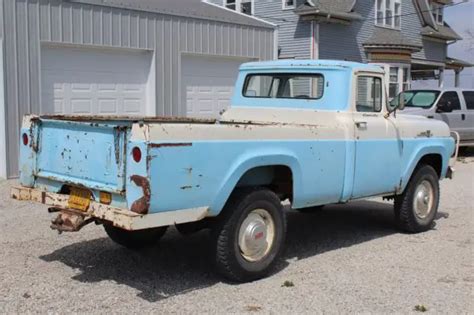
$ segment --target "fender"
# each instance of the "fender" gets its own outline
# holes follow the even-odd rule
[[[281,165],[289,167],[292,171],[293,181],[294,198],[296,199],[299,191],[301,191],[302,181],[301,168],[297,158],[292,152],[281,150],[269,150],[265,152],[249,152],[238,157],[231,166],[229,171],[223,178],[221,187],[216,196],[209,209],[209,213],[214,216],[219,214],[242,176],[248,171],[256,167]]]
[[[414,147],[411,148],[411,154],[407,155],[407,160],[401,164],[407,166],[401,170],[401,178],[400,193],[404,191],[407,184],[410,179],[413,172],[415,168],[423,157],[430,154],[437,154],[441,156],[442,162],[441,174],[440,179],[445,178],[451,154],[450,148],[454,148],[454,140],[451,138],[440,138],[438,139],[433,139],[428,146],[422,141],[409,141],[405,142],[405,146],[406,144],[411,143]],[[408,147],[404,149],[409,149],[409,145]]]

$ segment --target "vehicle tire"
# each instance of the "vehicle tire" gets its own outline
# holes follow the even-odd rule
[[[403,194],[395,197],[394,206],[396,220],[400,228],[406,232],[415,233],[421,232],[429,230],[432,226],[438,210],[439,200],[439,179],[435,170],[430,165],[421,165],[416,168]]]
[[[127,248],[132,249],[139,249],[149,247],[156,245],[161,238],[165,233],[168,227],[161,227],[142,230],[130,231],[125,230],[114,226],[110,224],[104,224],[104,228],[108,236],[116,243]]]
[[[282,252],[286,234],[286,216],[278,196],[270,190],[262,188],[254,188],[240,190],[233,193],[213,227],[212,234],[214,242],[216,267],[221,274],[232,281],[241,282],[247,282],[264,277],[271,271]]]
[[[318,213],[324,210],[324,205],[320,205],[322,206],[307,207],[307,208],[294,209],[301,213],[309,214],[314,213]]]

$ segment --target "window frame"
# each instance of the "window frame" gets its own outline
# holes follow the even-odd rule
[[[430,4],[431,13],[436,24],[440,25],[444,25],[444,5],[441,4],[433,1]],[[439,21],[439,19],[441,16],[441,21]]]
[[[243,14],[254,16],[255,12],[255,0],[224,0],[224,7],[227,9]],[[242,12],[242,2],[249,2],[251,3],[250,10],[251,10],[250,14],[245,14],[247,13]],[[228,5],[232,5],[235,6],[235,9],[229,8]],[[227,3],[230,1],[231,1],[231,3]]]
[[[282,0],[282,10],[291,10],[296,8],[296,0],[291,0],[293,1],[293,5],[287,5],[287,1],[289,0]]]
[[[436,106],[438,106],[438,105],[443,98],[446,94],[453,94],[456,96],[458,103],[459,107],[455,109],[453,107],[452,109],[453,113],[455,111],[462,111],[462,108],[461,99],[457,91],[449,90],[442,92],[439,97],[437,101],[436,102]]]
[[[381,113],[384,109],[384,107],[386,111],[388,108],[387,109],[388,104],[387,103],[385,107],[384,104],[385,102],[386,104],[386,100],[383,77],[380,75],[378,75],[370,73],[360,73],[356,76],[355,89],[355,94],[353,98],[354,106],[354,110],[356,113],[367,114],[374,114]],[[357,105],[359,90],[359,78],[362,78],[360,77],[371,78],[375,84],[375,80],[379,80],[380,84],[380,108],[377,110],[375,110],[375,97],[374,100],[374,110],[372,111],[361,111],[357,110]]]
[[[402,25],[402,21],[401,17],[402,13],[402,0],[375,0],[375,26],[380,27],[388,28],[397,30],[401,30]],[[382,14],[381,23],[379,20],[378,13],[381,12]],[[396,12],[396,3],[398,6],[398,12]],[[387,8],[387,2],[389,2],[389,8]],[[389,18],[387,12],[391,12]],[[381,6],[379,11],[379,3]],[[390,19],[390,23],[386,22]],[[398,20],[399,25],[396,25]]]
[[[289,72],[275,73],[250,73],[245,76],[244,83],[241,92],[241,96],[245,98],[259,99],[278,100],[292,100],[313,101],[318,100],[324,97],[325,88],[326,80],[325,76],[321,73],[307,73]],[[280,97],[258,96],[246,96],[246,91],[250,82],[251,77],[256,76],[277,76],[279,75],[293,76],[302,77],[321,77],[323,81],[322,84],[322,89],[320,94],[321,96],[317,98],[307,98],[285,97]],[[293,86],[290,86],[290,89],[293,90]]]
[[[462,91],[461,93],[464,100],[465,106],[467,111],[468,110],[473,110],[474,112],[474,91],[470,91],[468,90],[466,91]],[[471,108],[467,105],[470,103],[468,103],[466,94],[468,93],[473,94],[472,99],[473,97],[473,101],[472,104],[473,104]]]

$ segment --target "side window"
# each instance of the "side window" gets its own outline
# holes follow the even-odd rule
[[[438,102],[438,106],[449,108],[452,110],[461,110],[461,107],[459,98],[457,92],[452,91],[450,92],[446,92],[443,94]]]
[[[356,110],[359,112],[380,112],[382,108],[382,82],[380,78],[367,76],[358,76],[357,81]]]
[[[474,91],[464,91],[463,94],[465,100],[466,106],[468,110],[474,110]]]

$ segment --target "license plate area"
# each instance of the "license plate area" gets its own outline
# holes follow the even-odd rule
[[[68,206],[69,208],[78,210],[83,211],[87,211],[90,205],[91,199],[91,193],[89,190],[80,188],[72,187],[70,187],[70,196],[68,202]]]

